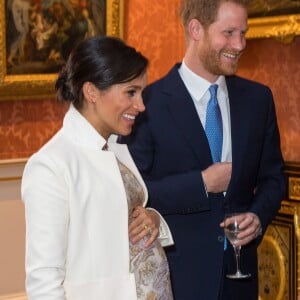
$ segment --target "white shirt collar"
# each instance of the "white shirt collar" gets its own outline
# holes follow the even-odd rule
[[[203,98],[212,83],[201,77],[188,68],[184,61],[183,61],[178,71],[183,81],[194,101],[198,101]],[[228,93],[227,90],[225,77],[221,75],[222,76],[219,76],[216,82],[214,83],[219,85],[218,92],[218,96],[222,91],[227,97]]]

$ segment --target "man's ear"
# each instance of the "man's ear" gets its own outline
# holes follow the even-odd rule
[[[95,103],[96,101],[96,87],[90,82],[85,82],[83,85],[82,89],[84,97],[87,101],[91,103]]]
[[[196,41],[200,40],[203,34],[203,27],[201,23],[196,19],[194,18],[195,19],[191,19],[188,25],[189,34],[191,39]]]

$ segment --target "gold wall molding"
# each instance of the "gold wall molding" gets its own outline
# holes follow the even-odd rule
[[[294,177],[289,177],[289,192],[289,198],[293,200],[300,200],[300,178]]]
[[[300,162],[289,162],[291,163],[286,163],[286,165],[285,170],[288,177],[288,194],[287,196],[289,200],[293,200],[298,201],[300,200]]]

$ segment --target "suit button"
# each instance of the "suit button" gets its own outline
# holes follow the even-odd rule
[[[224,236],[218,236],[218,238],[217,238],[219,242],[222,242],[223,244],[224,240]]]

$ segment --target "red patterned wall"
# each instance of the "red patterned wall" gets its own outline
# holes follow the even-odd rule
[[[286,161],[300,161],[300,125],[299,121],[300,109],[299,99],[300,91],[300,86],[296,80],[300,78],[300,37],[297,37],[292,44],[284,44],[270,39],[249,41],[246,51],[242,57],[239,72],[243,76],[265,83],[271,87],[274,94],[278,116],[284,157]],[[125,0],[124,40],[134,46],[150,59],[148,78],[149,82],[153,81],[166,73],[174,63],[180,60],[184,51],[184,40],[181,26],[178,17],[178,6],[179,0],[153,0],[149,1],[133,0]],[[0,159],[19,158],[27,157],[37,150],[57,131],[60,126],[66,107],[58,105],[54,99],[43,100],[0,102]]]
[[[284,159],[290,161],[300,162],[300,86],[299,82],[300,78],[300,35],[292,44],[284,44],[271,39],[259,40],[252,40],[247,42],[247,49],[242,58],[239,71],[240,75],[263,83],[271,87],[275,101],[281,138],[281,142]]]

